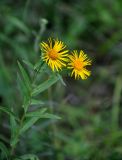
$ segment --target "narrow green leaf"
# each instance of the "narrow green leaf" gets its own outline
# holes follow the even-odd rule
[[[10,143],[11,146],[15,146],[18,142],[19,140],[17,136],[13,137],[13,138]]]
[[[31,101],[31,105],[45,105],[43,104],[45,103],[40,100],[32,99]]]
[[[8,160],[9,154],[9,152],[6,146],[1,142],[0,143],[0,149],[2,152],[4,156],[4,158],[5,156],[7,160]]]
[[[38,86],[33,90],[32,95],[35,96],[44,91],[54,84],[59,80],[59,76],[58,78],[56,75],[52,75],[54,76],[48,77],[50,78]]]
[[[27,119],[24,123],[20,131],[20,134],[24,133],[26,131],[34,124],[41,118],[57,119],[60,119],[60,117],[52,114],[46,113],[45,113],[47,109],[48,108],[44,108],[37,111],[34,111],[26,114]]]
[[[64,86],[66,86],[66,84],[63,79],[61,75],[59,74],[56,75],[60,78],[59,79]]]
[[[26,88],[21,76],[20,75],[17,71],[17,82],[18,88],[20,92],[21,97],[24,98],[24,97],[27,93],[27,88]]]
[[[23,102],[22,108],[23,107],[25,112],[26,112],[30,103],[30,95],[29,91],[28,91],[26,86],[25,85],[24,81],[22,80],[22,76],[21,78],[19,74],[17,74],[17,78],[18,86]]]
[[[5,141],[3,142],[9,143],[9,139],[5,136],[1,134],[0,135],[0,140]]]
[[[22,31],[27,34],[30,34],[30,30],[29,29],[23,22],[24,21],[19,20],[17,17],[9,16],[8,15],[7,19],[9,22],[10,23],[14,25],[14,26],[18,28]]]
[[[10,115],[10,119],[11,133],[11,138],[10,142],[11,146],[15,143],[17,142],[16,135],[18,129],[18,125],[17,124],[14,116]]]
[[[26,117],[40,117],[46,112],[47,108],[44,108],[37,111],[34,111],[26,114]]]
[[[34,66],[34,70],[35,70],[41,67],[39,66],[42,66],[43,62],[44,61],[39,60]]]
[[[34,68],[33,64],[25,60],[22,61],[29,67],[29,68],[33,70]]]
[[[20,131],[20,134],[24,133],[26,131],[35,123],[41,118],[39,117],[30,117],[32,118],[28,118],[23,125],[23,126]]]
[[[47,113],[46,113],[42,115],[41,118],[45,118],[54,119],[60,119],[62,118],[58,116],[53,114]]]
[[[39,159],[36,155],[32,154],[27,154],[20,157],[21,158],[24,160],[39,160]]]
[[[47,108],[44,108],[37,111],[34,111],[26,114],[26,117],[38,117],[43,118],[56,119],[62,119],[58,116],[53,114],[48,113],[44,113],[47,111]]]
[[[23,79],[25,83],[25,85],[28,89],[29,91],[31,88],[31,83],[28,75],[25,70],[20,63],[19,61],[18,64],[18,65],[22,75]]]
[[[10,117],[10,121],[11,131],[11,136],[14,137],[15,135],[17,125],[15,120],[14,116],[11,115]]]
[[[8,108],[0,106],[0,109],[1,111],[6,113],[11,116],[14,116],[17,121],[18,119],[12,111]]]
[[[23,107],[25,111],[26,112],[31,102],[30,97],[30,95],[26,94],[25,95],[23,104],[22,108]]]

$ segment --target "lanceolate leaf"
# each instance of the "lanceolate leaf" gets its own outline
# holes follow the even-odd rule
[[[20,133],[22,133],[29,129],[30,127],[40,119],[40,116],[34,116],[34,112],[36,114],[37,113],[41,115],[48,109],[44,108],[38,111],[33,112],[26,114],[26,117],[29,117],[25,122],[23,125],[23,127],[21,129]]]
[[[42,115],[41,118],[45,118],[54,119],[60,119],[62,118],[58,116],[53,114],[47,113],[46,113]]]
[[[17,74],[18,82],[19,91],[20,91],[23,101],[23,103],[22,107],[23,107],[25,112],[26,112],[30,103],[30,93],[25,85],[25,84],[19,74]]]
[[[35,123],[41,118],[39,117],[31,117],[27,119],[23,125],[23,126],[20,131],[20,135],[21,134],[23,133],[27,130]]]
[[[39,158],[35,155],[31,154],[27,154],[20,157],[21,158],[23,159],[21,160],[39,160]]]
[[[13,16],[7,16],[8,23],[13,25],[25,33],[29,35],[30,33],[30,31],[29,28],[23,23],[24,22],[19,19]]]
[[[1,150],[4,157],[8,160],[9,154],[9,152],[6,146],[1,142],[0,143],[0,150]]]
[[[38,86],[33,90],[32,95],[35,96],[44,91],[54,84],[59,80],[59,79],[60,78],[55,75],[52,76],[47,80]]]
[[[60,117],[53,114],[47,113],[45,113],[47,109],[45,108],[43,109],[42,109],[39,111],[32,112],[27,114],[26,117],[36,117],[43,118],[56,119],[62,119]]]
[[[18,129],[18,126],[16,122],[15,117],[11,115],[10,118],[11,134],[11,143],[10,141],[11,145],[12,145],[17,142],[17,139],[14,138],[16,138],[16,134]]]
[[[22,61],[29,67],[29,68],[33,70],[34,68],[33,64],[25,60]]]
[[[0,106],[0,109],[1,111],[6,113],[10,115],[10,116],[14,116],[17,121],[18,119],[15,115],[9,108]]]
[[[26,114],[26,117],[40,117],[46,112],[47,108],[44,108],[37,111],[34,111]]]
[[[56,119],[60,119],[60,117],[52,114],[46,113],[45,113],[47,109],[45,108],[39,110],[38,111],[34,111],[26,114],[27,119],[23,125],[23,127],[21,129],[20,134],[24,133],[26,130],[27,130],[40,119],[43,118]]]
[[[25,83],[25,85],[28,89],[29,91],[31,88],[31,83],[28,75],[23,67],[20,63],[19,61],[18,64],[18,65],[22,75],[24,83]]]
[[[24,98],[23,106],[22,107],[24,108],[25,112],[26,112],[28,108],[31,103],[30,96],[29,94],[26,94]]]
[[[56,75],[60,78],[59,79],[64,86],[66,86],[66,84],[63,79],[61,75],[59,74]]]
[[[34,66],[34,68],[35,70],[39,68],[41,65],[42,67],[43,61],[39,60]]]
[[[45,105],[43,104],[45,103],[40,100],[32,99],[31,101],[31,105]]]
[[[3,142],[9,143],[9,139],[5,136],[1,134],[0,135],[0,140],[5,141]]]

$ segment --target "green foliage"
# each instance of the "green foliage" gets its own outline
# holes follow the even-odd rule
[[[26,87],[27,87],[28,91],[30,91],[31,87],[31,83],[29,78],[26,72],[20,63],[18,61],[18,65],[20,69],[23,79],[24,82]]]
[[[113,0],[109,1],[103,0],[100,1],[96,0],[66,0],[40,0],[36,1],[26,0],[16,2],[7,0],[0,0],[0,160],[62,160],[66,159],[75,160],[122,160],[122,120],[121,116],[122,112],[122,63],[122,47],[121,43],[122,37],[122,0]],[[92,73],[91,77],[86,81],[75,81],[70,78],[60,76],[60,74],[52,74],[42,62],[40,57],[39,44],[42,39],[46,39],[50,37],[57,37],[67,43],[68,47],[71,49],[75,48],[82,49],[89,53],[93,60]],[[61,121],[57,115],[60,115]]]
[[[24,155],[19,158],[13,159],[16,160],[39,160],[37,156],[32,154],[28,154]]]
[[[4,160],[5,157],[7,160],[8,160],[9,156],[9,152],[6,146],[1,142],[0,143],[0,150],[2,151],[0,155],[0,159],[3,160]]]
[[[51,86],[59,80],[59,79],[56,75],[52,75],[50,78],[38,86],[33,90],[32,95],[35,96],[49,88]]]
[[[59,80],[58,76],[51,73],[50,73],[49,77],[50,75],[49,79],[44,82],[38,85],[34,84],[36,83],[36,79],[41,70],[43,70],[43,63],[39,63],[35,64],[36,67],[34,68],[32,64],[25,61],[24,61],[28,66],[32,66],[29,68],[32,70],[33,74],[33,78],[29,77],[28,74],[22,65],[21,65],[19,61],[18,64],[22,78],[19,80],[20,84],[20,88],[21,90],[25,90],[25,92],[23,92],[23,102],[22,106],[24,109],[24,111],[21,117],[22,118],[17,118],[16,113],[14,113],[13,108],[12,106],[11,111],[9,108],[1,107],[0,108],[1,111],[7,113],[10,117],[10,126],[11,138],[10,145],[11,147],[8,152],[5,146],[1,141],[0,146],[2,153],[1,157],[3,160],[4,156],[8,159],[8,155],[9,155],[9,159],[13,159],[11,158],[16,155],[15,154],[16,147],[20,140],[20,136],[21,136],[29,129],[40,119],[44,118],[49,119],[59,119],[61,118],[53,114],[51,114],[47,112],[47,108],[43,108],[37,109],[33,111],[29,111],[29,107],[32,105],[33,106],[39,105],[38,106],[43,105],[45,104],[41,101],[37,100],[32,97],[35,95],[37,95],[42,92],[46,90],[54,84]],[[15,159],[21,159],[25,160],[27,159],[34,160],[38,160],[38,157],[34,155],[30,154],[25,155]],[[48,68],[44,68],[47,70],[48,70]]]
[[[3,112],[7,113],[9,116],[13,116],[14,117],[17,119],[15,115],[9,108],[0,106],[0,110]]]

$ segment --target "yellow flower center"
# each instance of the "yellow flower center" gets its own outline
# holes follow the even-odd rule
[[[58,53],[53,49],[51,49],[48,53],[49,57],[53,60],[56,60],[58,57]]]
[[[79,71],[82,70],[83,66],[83,62],[80,60],[75,60],[74,64],[74,68]]]

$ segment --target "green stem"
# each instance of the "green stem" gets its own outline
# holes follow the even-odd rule
[[[32,95],[31,97],[33,89],[32,87],[29,94],[30,96],[28,101],[29,101],[27,108],[26,112],[25,110],[20,120],[20,124],[16,134],[15,139],[19,139],[21,129],[23,125],[24,120],[26,116],[26,114],[31,103],[31,101]],[[34,84],[39,72],[40,72],[40,68],[41,69],[43,65],[39,66],[39,67],[34,74],[32,82],[32,86]],[[18,142],[17,140],[17,143],[16,143],[12,146],[10,154],[11,154],[12,157],[14,154],[15,149]]]
[[[18,129],[16,134],[15,139],[19,139],[21,127],[22,127],[24,119],[25,119],[26,113],[25,111],[21,118],[20,123],[20,125]],[[16,143],[12,146],[10,154],[11,154],[12,157],[14,154],[15,149],[18,142],[17,140],[17,143]]]

